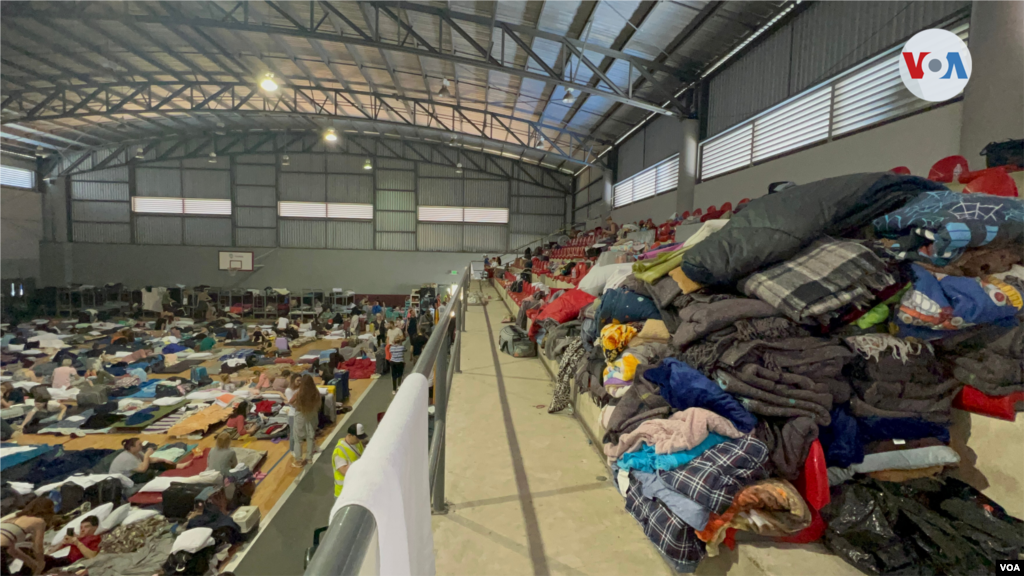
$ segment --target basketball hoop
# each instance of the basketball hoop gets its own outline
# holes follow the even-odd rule
[[[240,271],[242,266],[240,262],[232,261],[229,265],[228,272],[229,276],[234,277]]]

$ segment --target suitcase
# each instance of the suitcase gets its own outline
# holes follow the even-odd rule
[[[203,484],[191,484],[187,483],[173,482],[165,491],[163,495],[162,504],[163,515],[170,519],[185,519],[195,506],[196,497],[210,486]]]
[[[242,533],[246,534],[258,528],[261,517],[259,508],[255,506],[241,506],[231,514],[231,517],[239,527]]]
[[[332,380],[329,382],[335,387],[335,397],[338,402],[343,403],[348,400],[349,394],[349,375],[348,370],[340,369],[335,371]]]
[[[189,379],[194,382],[198,383],[204,380],[209,380],[208,372],[206,367],[200,366],[193,366],[190,371],[190,375]]]
[[[321,404],[321,412],[331,423],[335,422],[337,418],[336,405],[337,405],[335,396],[330,394],[325,395]]]

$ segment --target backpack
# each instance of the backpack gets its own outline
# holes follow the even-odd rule
[[[535,343],[530,340],[526,332],[515,326],[506,326],[499,332],[499,350],[515,357],[535,357],[537,354]]]
[[[164,574],[172,574],[186,576],[200,576],[210,572],[210,564],[216,552],[216,546],[211,545],[198,551],[194,554],[183,550],[181,550],[170,555],[162,566]]]
[[[509,291],[515,293],[521,293],[523,290],[523,280],[516,280],[509,285]]]
[[[76,395],[76,401],[79,407],[88,407],[102,405],[108,402],[108,387],[88,383],[79,385],[80,392]]]

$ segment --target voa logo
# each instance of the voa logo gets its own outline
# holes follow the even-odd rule
[[[946,30],[938,29],[929,29],[916,34],[904,45],[899,62],[900,75],[903,83],[912,94],[921,99],[933,102],[940,102],[948,100],[960,94],[966,86],[972,72],[972,60],[968,48],[958,36]]]

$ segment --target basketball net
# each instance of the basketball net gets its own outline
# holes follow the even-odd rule
[[[240,269],[240,266],[236,266],[235,264],[230,264],[228,270],[229,276],[233,277],[237,274]]]

